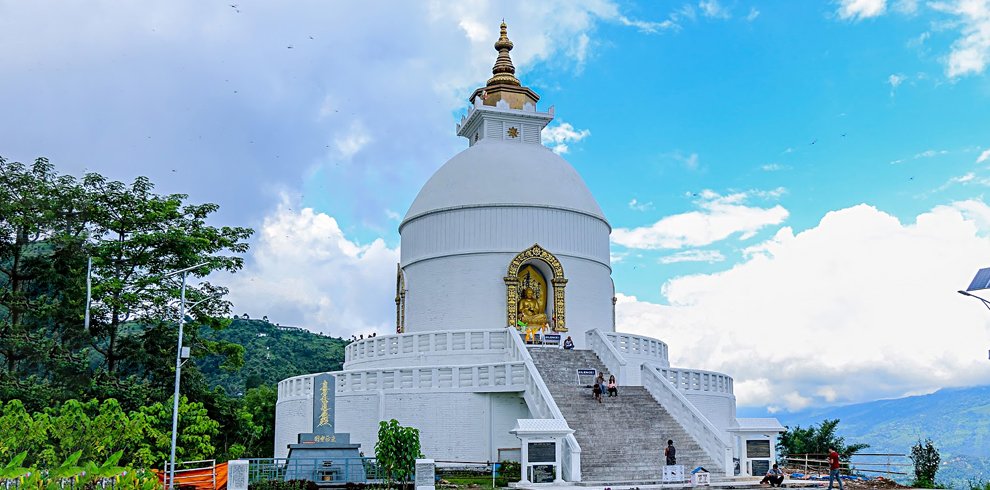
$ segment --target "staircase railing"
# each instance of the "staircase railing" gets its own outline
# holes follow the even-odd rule
[[[606,336],[603,332],[598,329],[593,329],[586,332],[586,341],[587,345],[599,358],[604,363],[610,374],[614,375],[619,383],[628,384],[626,376],[626,371],[627,361],[619,352],[610,340]]]
[[[515,348],[510,350],[510,361],[524,361],[527,374],[523,394],[528,406],[536,418],[558,419],[566,421],[534,363],[532,358],[525,344],[518,334],[515,329],[508,328],[505,333],[512,339],[511,343]],[[564,445],[562,453],[562,470],[564,481],[581,481],[581,447],[572,433],[564,437]]]
[[[653,367],[644,364],[641,368],[641,376],[643,385],[658,403],[663,406],[674,419],[693,435],[701,448],[715,463],[723,465],[720,469],[727,475],[733,474],[731,447],[729,442],[725,440],[718,429],[678,390]]]

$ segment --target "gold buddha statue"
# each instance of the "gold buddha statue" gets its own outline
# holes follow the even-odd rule
[[[549,323],[547,315],[541,310],[539,301],[535,297],[534,289],[528,287],[523,289],[521,298],[518,303],[518,318],[528,326],[541,329]]]

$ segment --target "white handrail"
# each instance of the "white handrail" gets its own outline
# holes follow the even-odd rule
[[[497,329],[474,329],[468,330],[432,331],[377,336],[351,342],[345,348],[345,368],[349,369],[365,362],[378,361],[384,358],[407,358],[424,355],[456,355],[464,352],[502,354],[508,348],[505,335]]]
[[[643,385],[647,390],[668,413],[690,433],[694,436],[699,445],[714,462],[722,464],[722,468],[725,474],[731,474],[731,458],[726,459],[727,449],[731,448],[729,442],[725,440],[719,430],[678,390],[653,367],[646,365],[642,365],[641,370]]]
[[[528,405],[538,418],[552,418],[566,421],[544,381],[539,373],[525,344],[515,329],[507,328],[506,333],[511,339],[511,344],[515,347],[512,360],[518,360],[525,363],[527,371],[526,388],[524,392],[524,397]],[[563,476],[566,481],[581,481],[581,466],[580,462],[581,448],[573,434],[568,434],[564,439],[562,468]]]
[[[666,379],[679,390],[684,392],[719,393],[733,395],[733,379],[729,376],[722,373],[711,371],[692,369],[661,367],[656,367],[662,377]]]
[[[336,373],[336,394],[341,394],[366,391],[414,390],[439,391],[479,391],[483,392],[502,391],[523,391],[525,384],[526,365],[520,361],[510,362],[478,364],[462,366],[418,366],[345,371]]]
[[[626,370],[627,362],[608,338],[597,328],[586,332],[586,342],[588,346],[599,358],[604,363],[610,374],[615,375],[619,383],[626,383]]]
[[[661,362],[665,365],[669,365],[668,356],[668,348],[667,344],[661,341],[650,337],[632,334],[617,332],[604,332],[605,337],[611,342],[622,355],[630,357],[639,357]]]

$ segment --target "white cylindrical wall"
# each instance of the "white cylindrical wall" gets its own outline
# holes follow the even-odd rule
[[[507,322],[505,277],[510,263],[516,255],[537,243],[560,261],[566,279],[565,300],[567,334],[580,346],[583,342],[585,331],[595,328],[610,332],[614,330],[612,299],[614,295],[610,274],[608,240],[610,228],[602,219],[582,212],[545,207],[527,206],[490,206],[446,210],[429,213],[406,222],[400,231],[402,236],[401,261],[405,282],[405,332],[505,327]],[[549,287],[553,278],[548,269],[544,274]],[[553,305],[552,298],[548,297],[548,305]]]

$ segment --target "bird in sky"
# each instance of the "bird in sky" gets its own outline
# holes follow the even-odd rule
[[[811,145],[812,145],[816,144],[817,140],[817,138],[813,140],[810,144]]]

